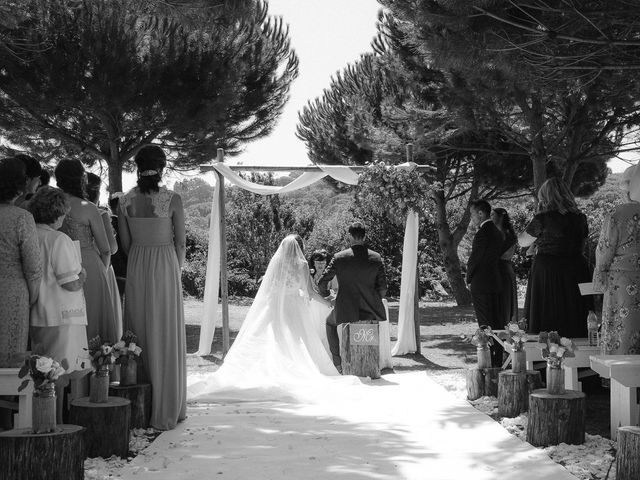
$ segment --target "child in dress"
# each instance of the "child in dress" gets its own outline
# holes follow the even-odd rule
[[[43,275],[36,303],[32,306],[30,317],[32,349],[35,354],[46,356],[58,361],[67,372],[56,384],[58,415],[58,421],[62,421],[63,390],[70,379],[80,378],[88,373],[90,362],[86,361],[87,337],[86,328],[87,322],[85,301],[82,288],[85,278],[85,273],[81,265],[80,254],[72,239],[58,230],[70,208],[65,195],[61,190],[47,186],[38,190],[29,203],[29,210],[35,219],[39,244],[43,261]]]

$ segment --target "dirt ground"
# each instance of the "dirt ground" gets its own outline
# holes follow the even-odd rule
[[[463,337],[471,335],[477,327],[472,307],[459,307],[453,303],[420,302],[420,315],[421,354],[393,357],[394,371],[425,370],[434,380],[448,387],[453,383],[464,384],[464,370],[476,363],[476,348]],[[216,329],[212,345],[212,355],[202,357],[193,354],[198,348],[201,321],[203,305],[199,300],[187,299],[185,305],[187,344],[189,371],[216,370],[222,356],[222,333],[220,328]],[[587,395],[587,408],[586,429],[587,433],[600,435],[609,438],[609,390],[602,386],[599,377],[593,376],[583,379],[583,390]],[[230,339],[232,343],[249,308],[252,299],[233,298],[229,304],[230,322]],[[390,302],[391,341],[397,340],[398,302]]]

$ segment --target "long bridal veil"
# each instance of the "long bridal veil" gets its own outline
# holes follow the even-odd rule
[[[191,376],[188,381],[188,399],[198,401],[216,401],[222,398],[247,399],[268,399],[312,396],[328,382],[353,383],[358,382],[356,377],[339,377],[321,338],[325,319],[330,311],[327,306],[311,298],[312,286],[307,263],[295,237],[291,235],[283,240],[270,262],[254,301],[223,364],[216,372]]]

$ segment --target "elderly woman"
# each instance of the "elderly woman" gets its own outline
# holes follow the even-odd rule
[[[596,264],[593,277],[594,290],[604,292],[602,320],[602,348],[604,354],[640,354],[640,202],[640,171],[636,165],[625,170],[621,185],[627,201],[617,206],[604,222],[596,251]]]
[[[14,367],[23,364],[15,355],[27,351],[29,324],[29,313],[30,305],[36,302],[42,271],[41,259],[34,219],[30,213],[23,209],[14,206],[14,201],[25,192],[27,179],[25,165],[20,159],[12,157],[0,159],[0,367]]]
[[[518,240],[521,247],[528,247],[536,241],[537,253],[533,262],[528,288],[530,297],[529,310],[525,315],[529,323],[529,332],[536,334],[542,331],[556,331],[563,336],[573,338],[583,338],[587,336],[586,320],[588,312],[592,307],[592,300],[581,296],[578,284],[590,281],[588,265],[583,253],[588,231],[586,216],[579,210],[572,194],[569,189],[561,179],[551,178],[543,183],[538,193],[538,211]]]

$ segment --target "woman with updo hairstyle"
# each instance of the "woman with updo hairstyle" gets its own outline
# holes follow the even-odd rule
[[[186,415],[186,348],[181,273],[185,257],[185,231],[183,206],[179,195],[159,185],[166,162],[166,158],[161,148],[153,145],[144,147],[137,153],[135,160],[138,170],[138,185],[120,198],[118,224],[122,248],[128,256],[124,322],[125,328],[135,333],[142,348],[142,356],[145,374],[152,384],[152,409],[150,425],[159,430],[173,429]]]
[[[0,159],[0,367],[19,367],[24,361],[16,355],[27,351],[29,328],[29,316],[30,306],[37,300],[38,290],[42,275],[42,264],[34,219],[29,212],[14,205],[15,200],[24,193],[27,179],[23,162],[13,157]]]
[[[511,322],[518,322],[517,285],[515,271],[512,262],[512,258],[515,253],[517,245],[517,236],[512,225],[509,215],[506,209],[502,208],[494,208],[491,213],[491,219],[503,236],[503,242],[499,264],[502,286],[499,297],[501,324],[505,326]]]
[[[15,205],[27,209],[27,203],[41,184],[41,177],[43,170],[41,165],[38,160],[31,156],[26,154],[16,154],[15,157],[16,158],[23,162],[27,179],[24,191],[15,201]]]
[[[58,421],[62,423],[62,409],[64,402],[64,388],[69,379],[80,378],[88,373],[88,369],[82,366],[86,359],[87,339],[87,320],[83,286],[86,276],[81,263],[81,256],[72,239],[58,230],[70,208],[67,198],[61,190],[48,186],[44,186],[38,190],[28,203],[29,211],[33,214],[37,228],[37,236],[42,254],[43,266],[43,278],[40,285],[38,299],[31,309],[31,345],[33,353],[52,358],[60,363],[65,370],[65,374],[56,383],[58,414]]]
[[[87,309],[87,334],[90,339],[99,335],[103,341],[116,342],[121,338],[122,328],[115,311],[107,277],[107,268],[110,262],[111,250],[101,215],[97,207],[86,198],[86,175],[84,167],[80,161],[74,160],[61,160],[56,167],[54,173],[58,187],[65,193],[70,209],[63,221],[60,231],[66,234],[73,240],[79,242],[82,259],[82,264],[87,276],[84,287]]]

